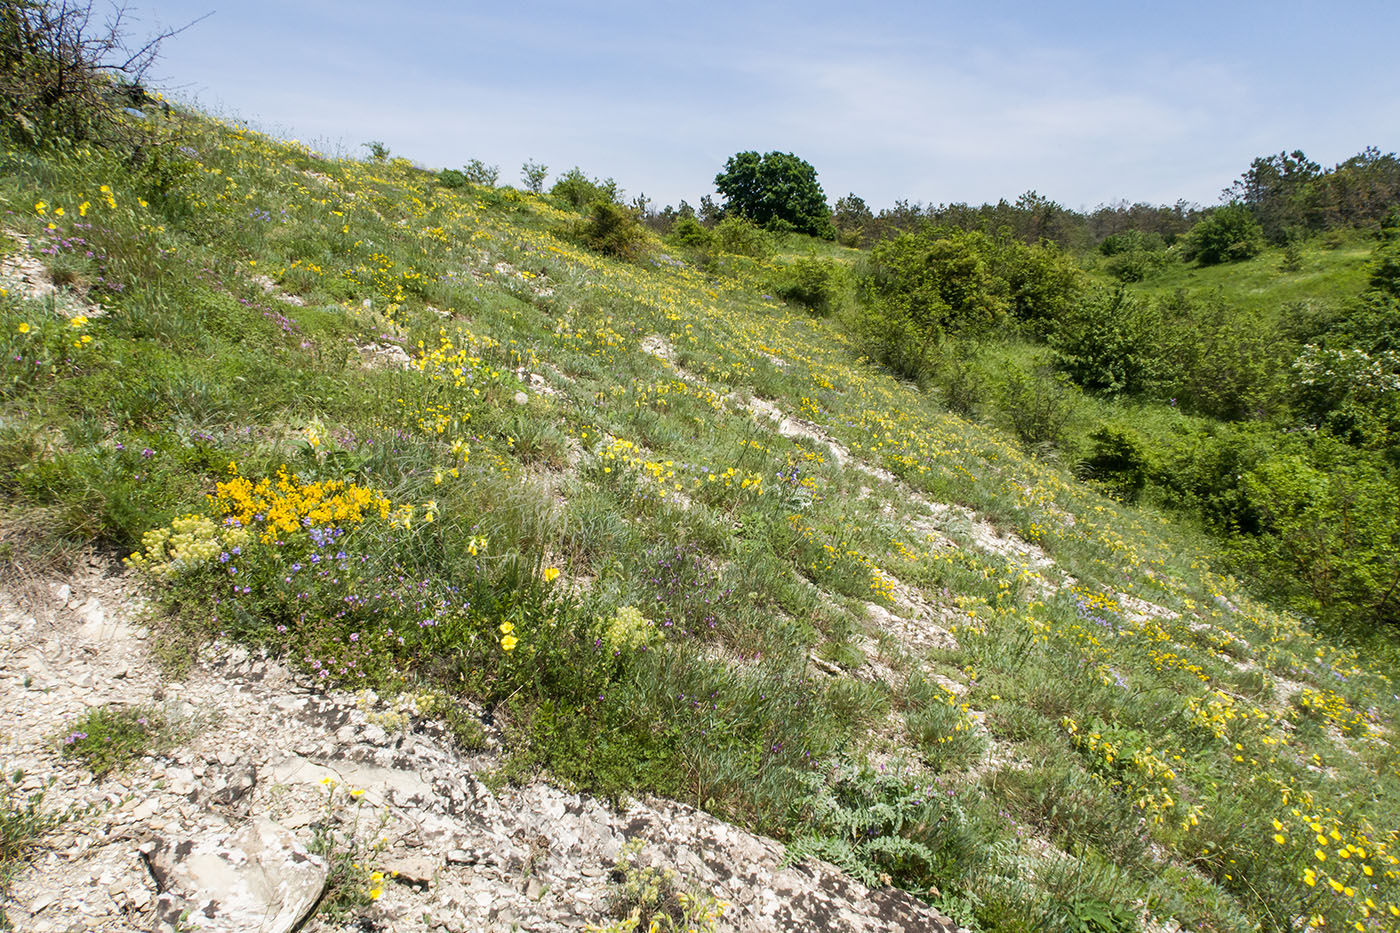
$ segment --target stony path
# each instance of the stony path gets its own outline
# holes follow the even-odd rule
[[[729,905],[717,929],[735,931],[947,931],[956,926],[900,891],[868,889],[823,862],[782,867],[783,847],[678,803],[646,799],[615,812],[597,800],[539,783],[492,792],[484,782],[495,763],[490,753],[464,758],[443,737],[440,727],[372,697],[315,693],[280,665],[233,650],[207,652],[185,680],[169,680],[152,660],[124,578],[94,560],[70,581],[12,585],[0,592],[0,763],[8,773],[23,768],[30,790],[54,780],[46,805],[88,810],[43,840],[11,889],[5,908],[16,929],[31,931],[291,931],[323,896],[327,861],[308,851],[318,831],[334,828],[359,840],[363,870],[383,872],[382,897],[334,923],[319,909],[300,928],[313,933],[334,929],[413,931],[577,930],[607,920],[613,888],[608,876],[625,842],[641,841],[639,863],[674,868],[683,886],[705,891]],[[101,781],[58,752],[58,738],[85,709],[103,704],[162,706],[180,727],[174,746]]]

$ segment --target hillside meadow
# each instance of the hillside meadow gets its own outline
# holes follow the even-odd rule
[[[547,196],[470,183],[450,188],[404,159],[327,159],[303,146],[179,109],[148,115],[149,151],[141,160],[99,145],[8,149],[2,171],[4,294],[0,298],[0,554],[9,567],[59,572],[80,549],[97,547],[141,577],[173,677],[194,652],[240,642],[287,660],[324,688],[414,693],[470,747],[487,717],[508,739],[497,781],[547,779],[614,799],[647,792],[693,804],[836,864],[866,882],[904,887],[974,930],[1388,930],[1400,926],[1400,692],[1386,658],[1321,632],[1227,575],[1218,543],[1181,518],[1107,497],[1061,457],[1033,457],[1010,431],[951,412],[945,393],[894,378],[868,358],[839,317],[817,317],[769,290],[774,275],[803,256],[858,263],[857,251],[790,237],[768,256],[724,256],[702,267],[648,234],[623,260],[591,250],[587,217]],[[1309,269],[1349,296],[1363,280],[1346,245],[1313,254],[1281,290],[1264,258],[1188,283],[1261,297],[1259,309],[1316,295]],[[1137,286],[1167,292],[1187,284],[1185,266]]]

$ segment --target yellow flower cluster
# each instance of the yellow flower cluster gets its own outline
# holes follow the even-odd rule
[[[479,395],[482,385],[501,380],[502,373],[484,361],[483,353],[500,348],[500,343],[491,338],[458,327],[454,336],[450,336],[445,328],[440,328],[438,345],[429,349],[423,341],[419,341],[417,354],[411,365],[436,381],[447,382],[457,389],[471,386],[474,394]]]
[[[1341,813],[1329,807],[1314,807],[1311,795],[1304,795],[1298,805],[1281,813],[1271,821],[1274,845],[1294,855],[1304,866],[1299,879],[1308,888],[1328,891],[1332,897],[1345,899],[1348,918],[1356,930],[1389,929],[1400,915],[1400,904],[1382,897],[1382,882],[1389,882],[1392,895],[1395,889],[1393,883],[1400,880],[1400,856],[1395,855],[1395,833],[1377,836],[1368,825],[1349,825]],[[1376,920],[1382,918],[1382,926],[1373,926]],[[1314,921],[1313,926],[1325,925]]]
[[[1065,716],[1060,723],[1062,730],[1069,736],[1071,743],[1085,753],[1090,772],[1114,790],[1124,794],[1140,809],[1149,815],[1154,824],[1161,825],[1179,802],[1175,784],[1177,776],[1162,752],[1150,746],[1137,749],[1125,749],[1122,744],[1096,731],[1083,731],[1074,719]],[[1183,828],[1196,823],[1196,811],[1192,811],[1184,822]]]
[[[226,548],[241,546],[248,542],[250,536],[245,528],[227,528],[220,530],[212,520],[205,516],[189,514],[174,519],[168,527],[154,528],[142,536],[142,550],[132,554],[125,560],[126,564],[139,572],[163,579],[173,578],[183,571],[205,563],[213,559]]]
[[[228,522],[247,527],[261,526],[260,540],[265,543],[275,542],[282,535],[298,531],[309,525],[337,524],[342,526],[357,524],[369,516],[389,518],[391,503],[375,489],[338,480],[304,483],[282,466],[275,479],[263,478],[255,483],[239,475],[217,484],[215,494],[209,497],[211,503]]]
[[[1299,692],[1296,701],[1299,708],[1320,718],[1334,725],[1344,733],[1354,733],[1362,737],[1368,737],[1374,733],[1365,714],[1351,707],[1344,697],[1325,687],[1316,690],[1306,687]]]
[[[610,619],[600,619],[601,636],[608,649],[615,652],[626,650],[633,650],[664,638],[664,633],[658,631],[654,623],[643,615],[639,609],[631,605],[620,607]]]

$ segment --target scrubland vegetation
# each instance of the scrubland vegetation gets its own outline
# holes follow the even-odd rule
[[[0,300],[0,472],[5,561],[61,570],[67,554],[92,545],[122,555],[147,584],[157,633],[173,666],[203,647],[236,641],[272,652],[327,687],[415,691],[470,744],[487,716],[507,739],[500,780],[550,779],[613,797],[648,791],[691,803],[841,865],[861,880],[910,889],[973,929],[1391,930],[1400,922],[1400,777],[1393,631],[1397,609],[1395,244],[1384,217],[1273,244],[1247,205],[1195,216],[1175,230],[1127,228],[1089,245],[944,217],[850,236],[859,198],[838,201],[834,241],[760,227],[736,213],[650,212],[576,169],[547,192],[502,187],[490,165],[435,174],[389,154],[339,160],[186,110],[105,113],[121,131],[84,137],[10,127],[0,180],[7,261],[39,261],[59,288],[39,295],[11,280]],[[1010,210],[1043,233],[1068,220],[1034,197]]]

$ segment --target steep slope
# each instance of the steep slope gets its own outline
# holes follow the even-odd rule
[[[859,360],[840,329],[763,297],[759,280],[708,274],[658,252],[636,265],[607,260],[572,243],[573,214],[509,189],[446,190],[408,163],[334,162],[238,128],[177,115],[166,129],[171,160],[138,173],[100,152],[53,159],[10,152],[2,184],[12,227],[57,282],[106,313],[75,316],[11,288],[0,317],[7,345],[0,469],[17,546],[97,538],[139,553],[134,570],[156,606],[158,640],[176,655],[218,637],[276,653],[318,685],[426,695],[467,744],[489,723],[504,745],[501,780],[549,779],[607,795],[650,792],[695,806],[839,865],[866,884],[903,886],[973,929],[1015,929],[1101,917],[1100,928],[1294,929],[1298,922],[1383,930],[1400,917],[1396,850],[1400,787],[1392,730],[1400,703],[1391,677],[1212,574],[1210,553],[1159,518],[1112,503]],[[131,775],[164,765],[157,755],[131,764]]]

